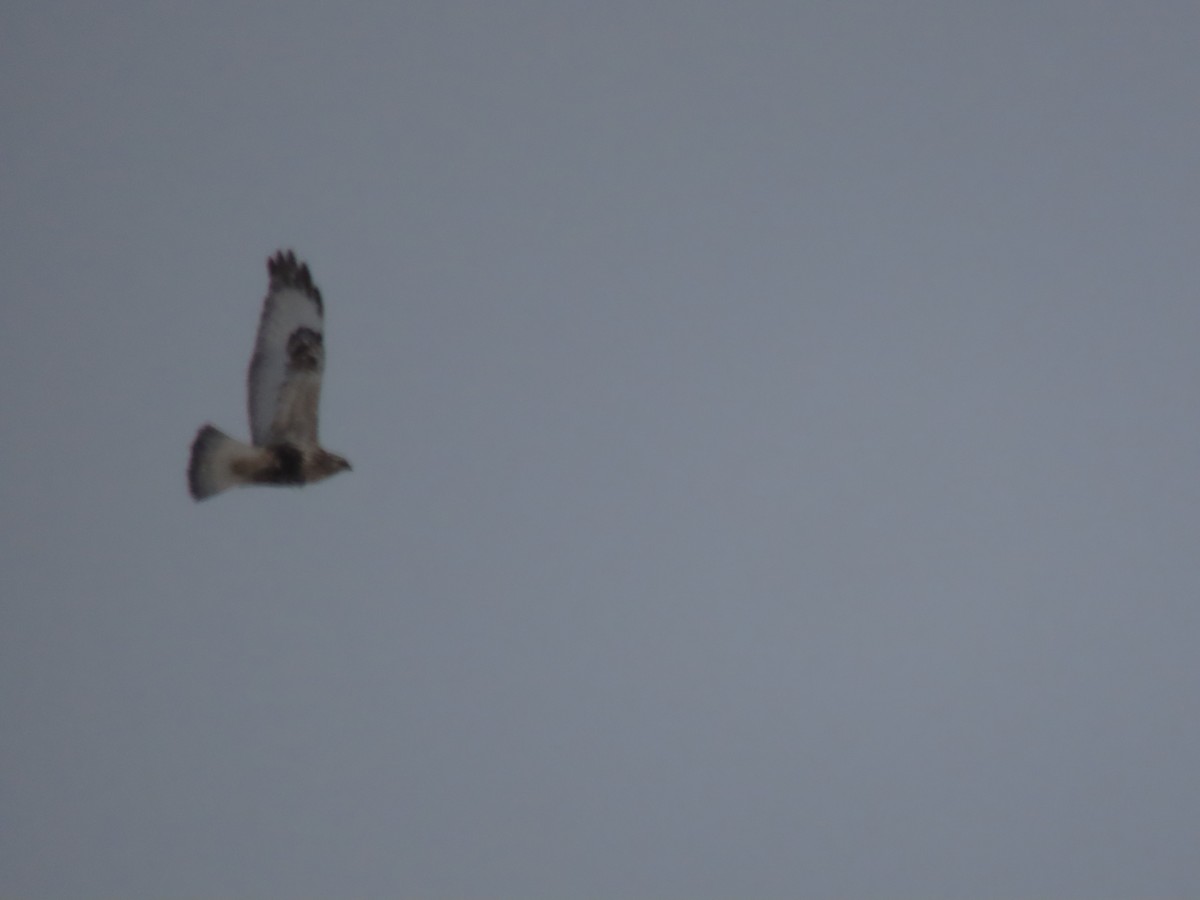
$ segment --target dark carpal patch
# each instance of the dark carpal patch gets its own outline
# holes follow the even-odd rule
[[[290,367],[295,370],[309,371],[317,369],[320,365],[323,351],[323,339],[320,333],[308,327],[301,327],[293,331],[288,340],[287,351]]]

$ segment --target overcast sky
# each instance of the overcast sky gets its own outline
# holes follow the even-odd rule
[[[1012,898],[1184,897],[1200,891],[1200,297],[1200,8],[1193,0],[1000,2],[716,2],[98,3],[16,0],[0,12],[0,413],[0,778],[0,894],[7,897]],[[246,438],[244,380],[272,251],[291,247],[310,264],[327,304],[322,443],[352,460],[354,472],[302,490],[244,489],[194,505],[183,478],[189,442],[205,421]]]

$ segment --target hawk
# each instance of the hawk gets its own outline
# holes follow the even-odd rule
[[[234,486],[256,484],[296,486],[319,481],[352,467],[347,460],[322,448],[318,443],[318,404],[324,361],[323,328],[323,300],[308,267],[289,250],[268,259],[269,289],[263,304],[254,352],[249,367],[247,382],[251,445],[230,437],[210,424],[200,428],[192,444],[187,480],[191,496],[198,502]]]

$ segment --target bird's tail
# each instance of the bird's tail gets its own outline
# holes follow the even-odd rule
[[[261,450],[233,439],[211,425],[205,425],[197,433],[192,445],[188,471],[188,483],[191,496],[197,501],[205,499],[229,488],[250,482],[245,473],[261,454]]]

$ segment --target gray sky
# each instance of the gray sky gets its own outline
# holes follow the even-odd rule
[[[0,569],[0,895],[16,897],[1180,897],[1200,886],[1200,656],[1200,353],[1199,6],[1186,2],[906,3],[8,3],[1,17],[0,401],[4,420]],[[244,379],[271,253],[282,246],[307,258],[326,297],[328,355],[321,434],[356,470],[307,490],[245,490],[193,505],[183,479],[189,440],[205,420],[245,437]]]

